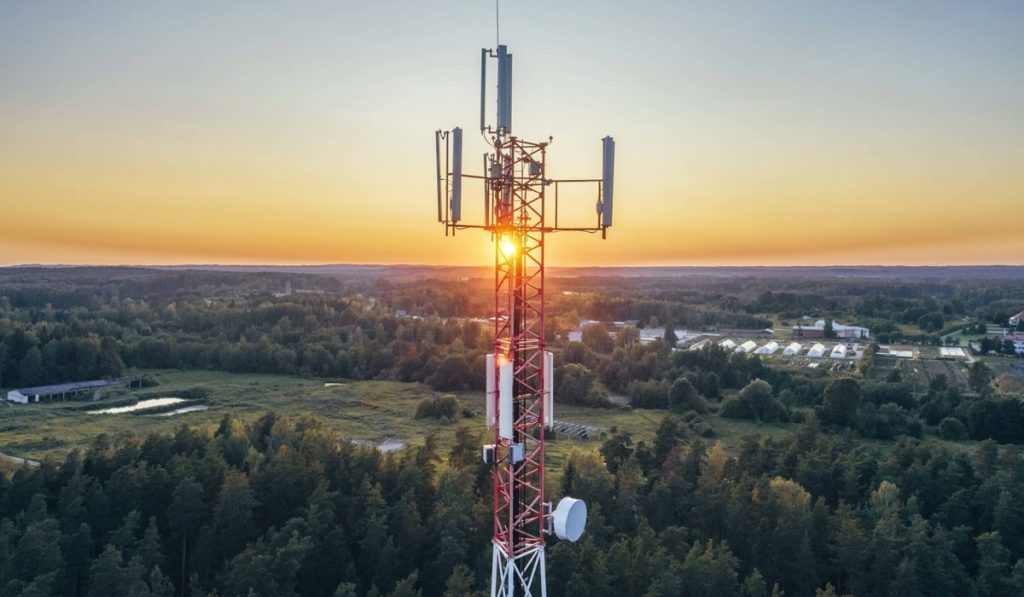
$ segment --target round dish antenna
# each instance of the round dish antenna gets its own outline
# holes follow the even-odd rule
[[[587,508],[585,502],[575,498],[565,497],[560,500],[553,513],[553,523],[555,535],[560,539],[575,542],[582,536],[586,524],[587,514]]]

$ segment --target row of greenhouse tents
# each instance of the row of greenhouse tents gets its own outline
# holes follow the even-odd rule
[[[763,355],[772,355],[777,353],[781,348],[778,342],[772,341],[760,347],[753,341],[749,341],[739,344],[727,338],[718,344],[721,348],[739,353]],[[830,358],[841,359],[846,358],[848,353],[846,346],[842,344],[835,345],[830,351],[824,344],[816,343],[808,349],[806,356],[813,358],[824,358],[827,352]],[[792,342],[781,352],[785,356],[798,356],[803,351],[803,344],[796,342]]]

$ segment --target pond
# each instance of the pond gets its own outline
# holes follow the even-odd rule
[[[149,399],[140,401],[133,405],[120,407],[116,407],[92,411],[88,411],[88,414],[120,414],[161,407],[186,401],[184,399],[176,397],[164,397],[166,398]]]

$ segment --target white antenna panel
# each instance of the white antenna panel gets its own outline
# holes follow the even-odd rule
[[[495,357],[492,353],[486,356],[486,387],[485,400],[486,426],[493,429],[495,418],[495,394],[496,380]]]
[[[544,356],[544,369],[543,373],[544,379],[544,425],[548,428],[552,428],[554,419],[553,396],[554,360],[554,354],[550,351],[545,351]]]
[[[502,438],[510,440],[513,438],[513,425],[514,419],[513,398],[513,363],[502,358],[498,368],[499,370],[498,390],[499,396],[498,412],[497,414],[499,429],[499,434]]]

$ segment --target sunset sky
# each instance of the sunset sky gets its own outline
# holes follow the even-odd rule
[[[551,265],[1024,264],[1024,2],[794,2],[556,1],[523,0],[502,3],[501,39],[515,55],[514,122],[516,134],[539,141],[554,136],[548,159],[553,177],[598,177],[601,138],[610,133],[617,140],[616,221],[605,242],[587,234],[550,236],[547,255]],[[433,131],[460,125],[469,131],[466,156],[479,156],[486,146],[473,131],[478,119],[479,48],[495,46],[494,3],[486,0],[337,2],[35,2],[10,0],[0,5],[0,264],[43,263],[177,264],[182,263],[382,263],[485,264],[493,258],[486,234],[467,232],[447,239],[435,220]],[[594,201],[580,196],[578,212],[590,216]],[[469,157],[466,169],[476,174],[480,157]]]

